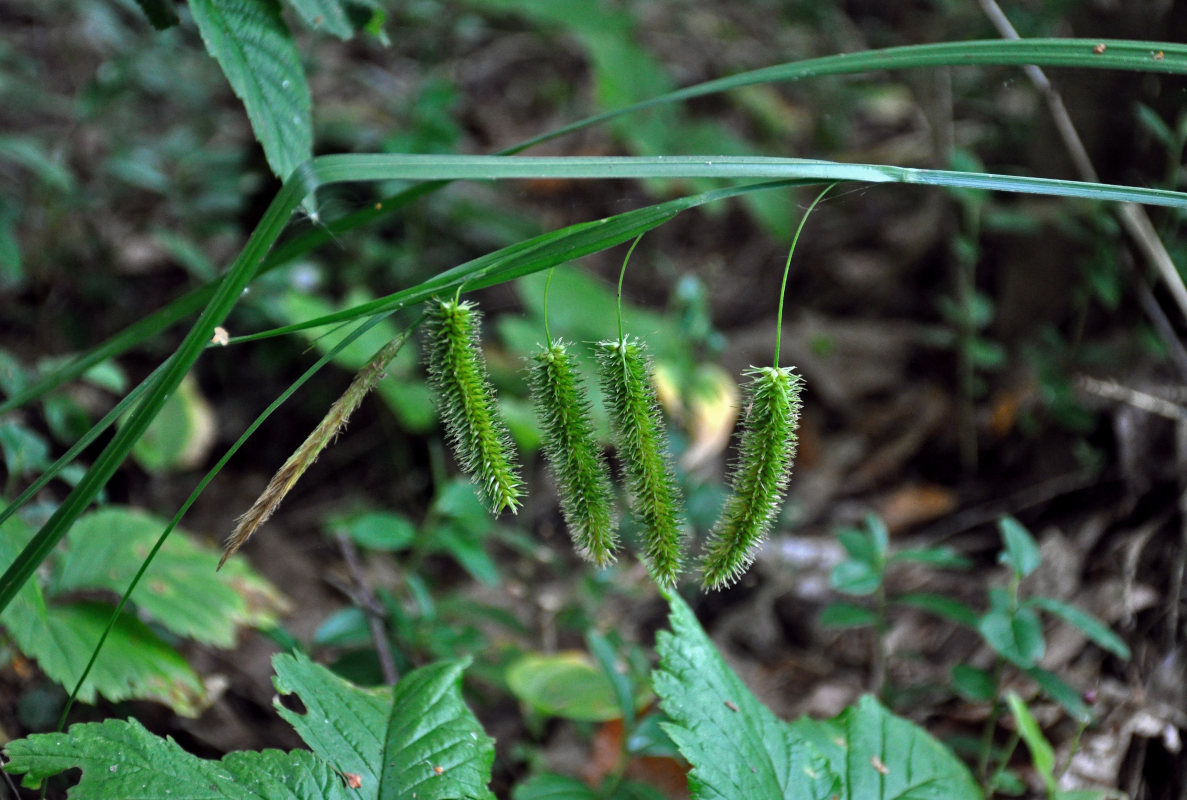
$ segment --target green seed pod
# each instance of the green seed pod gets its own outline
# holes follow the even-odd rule
[[[730,479],[731,491],[722,514],[709,539],[702,561],[703,583],[706,588],[718,589],[732,584],[744,573],[753,560],[756,547],[769,530],[780,509],[795,457],[802,379],[792,372],[792,368],[752,367],[747,373],[752,379],[747,391],[749,406],[744,420],[739,455]]]
[[[642,342],[636,338],[600,342],[596,348],[601,370],[601,380],[609,409],[619,458],[623,466],[632,510],[642,525],[644,533],[644,560],[654,580],[661,585],[673,585],[681,569],[682,521],[677,509],[682,499],[673,470],[651,377],[651,367]]]
[[[564,343],[558,340],[535,354],[529,368],[528,381],[542,430],[543,449],[556,481],[562,512],[574,543],[581,556],[603,567],[613,562],[618,544],[611,486],[606,462],[595,438],[586,392]]]
[[[483,501],[492,512],[498,514],[505,508],[515,512],[520,504],[522,483],[507,427],[499,412],[479,345],[481,315],[473,302],[430,300],[426,321],[427,331],[426,351],[429,385],[434,390],[447,438],[461,467],[476,483]]]

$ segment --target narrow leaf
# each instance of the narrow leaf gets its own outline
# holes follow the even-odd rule
[[[1030,599],[1026,604],[1056,615],[1077,628],[1096,644],[1123,659],[1129,659],[1131,654],[1128,645],[1106,625],[1096,617],[1074,606],[1049,597],[1039,596]]]
[[[916,608],[930,612],[972,629],[977,626],[978,616],[974,610],[964,603],[946,596],[928,593],[913,593],[894,597],[893,602],[897,604]]]
[[[1051,744],[1043,734],[1039,725],[1019,695],[1012,691],[1007,694],[1007,703],[1015,720],[1018,732],[1030,752],[1036,769],[1043,779],[1049,795],[1056,790],[1056,782],[1053,774],[1054,766],[1054,752]]]
[[[821,613],[819,619],[820,624],[827,627],[840,628],[847,628],[862,627],[877,624],[879,617],[875,612],[867,608],[846,603],[834,603],[825,607]]]
[[[1037,544],[1027,529],[1012,517],[1003,517],[999,522],[999,528],[1002,538],[1004,549],[1000,556],[1000,561],[1011,567],[1018,576],[1025,577],[1037,569],[1041,561],[1041,555]]]
[[[310,94],[294,41],[281,16],[279,0],[190,0],[190,8],[208,50],[218,62],[236,94],[243,102],[256,137],[263,147],[269,165],[275,175],[283,180],[312,155],[312,127]]]

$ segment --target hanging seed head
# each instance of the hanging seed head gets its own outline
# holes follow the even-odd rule
[[[703,583],[706,588],[719,589],[734,583],[752,563],[757,546],[769,530],[780,510],[796,453],[798,420],[801,406],[802,379],[789,368],[753,367],[746,373],[752,378],[747,390],[747,412],[744,420],[739,455],[730,477],[731,491],[720,518],[711,535],[702,558]]]
[[[682,535],[683,522],[677,509],[682,500],[667,447],[667,439],[651,379],[651,366],[642,342],[636,338],[624,338],[600,342],[596,348],[602,384],[610,414],[618,455],[625,477],[632,510],[642,526],[644,538],[644,560],[654,580],[663,585],[673,585],[681,569]]]
[[[429,385],[434,390],[441,418],[446,428],[446,437],[460,466],[476,484],[482,499],[492,513],[498,514],[504,509],[517,510],[522,492],[522,482],[507,427],[499,411],[479,345],[481,315],[473,302],[432,300],[429,304],[426,321],[426,357]]]
[[[614,562],[618,544],[611,486],[606,461],[596,440],[585,388],[563,341],[558,340],[534,354],[529,366],[528,381],[541,428],[544,453],[556,481],[562,512],[575,546],[581,556],[602,567]]]

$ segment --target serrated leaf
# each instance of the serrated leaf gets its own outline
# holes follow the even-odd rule
[[[398,682],[393,697],[393,712],[389,721],[382,761],[384,767],[381,800],[449,800],[456,798],[495,799],[488,787],[494,756],[494,743],[462,700],[460,689],[461,675],[468,661],[440,662],[417,670]]]
[[[982,797],[967,768],[949,750],[916,725],[889,712],[871,697],[865,697],[834,720],[820,722],[803,718],[788,725],[778,720],[754,698],[733,672],[729,669],[686,605],[678,597],[669,595],[672,632],[660,632],[657,646],[661,662],[652,677],[664,711],[672,720],[665,728],[693,768],[689,776],[693,798],[836,798],[840,800],[969,800]]]
[[[449,798],[494,799],[488,787],[494,742],[486,736],[460,697],[460,678],[465,662],[437,663],[410,673],[394,688],[366,689],[354,686],[301,655],[278,655],[274,659],[278,692],[298,694],[306,710],[302,715],[276,704],[281,715],[295,727],[313,751],[237,752],[216,761],[202,760],[184,752],[174,741],[154,736],[133,720],[74,725],[66,734],[39,734],[8,743],[6,771],[40,780],[72,768],[83,769],[82,781],[69,795],[76,800],[97,800],[121,797],[256,798],[260,800],[378,800],[445,800]]]
[[[880,798],[902,800],[969,800],[982,796],[966,766],[946,748],[915,724],[891,714],[873,697],[865,696],[839,716],[846,737],[843,798],[854,800],[876,800]],[[831,763],[833,770],[841,771],[841,764]]]
[[[672,721],[663,727],[692,766],[689,776],[693,799],[775,798],[830,800],[839,780],[809,744],[791,734],[787,726],[762,706],[724,662],[686,604],[675,595],[669,595],[671,632],[660,632],[656,643],[661,662],[653,674],[653,683],[663,709]]]
[[[112,701],[138,698],[155,700],[170,705],[179,715],[196,716],[207,704],[206,692],[197,676],[180,655],[132,616],[125,614],[118,620],[78,696],[82,702],[93,703],[99,694]],[[48,678],[73,689],[112,613],[112,606],[95,603],[48,606],[37,582],[26,583],[0,617],[0,622],[17,648],[28,657],[35,660]],[[33,533],[19,518],[13,517],[0,526],[0,563],[10,563]]]
[[[219,557],[215,549],[200,545],[184,530],[175,530],[163,545],[131,598],[139,610],[175,634],[220,647],[232,647],[241,628],[273,625],[286,606],[286,602],[277,589],[243,563],[231,563],[221,572],[214,571]],[[51,596],[76,591],[108,590],[122,595],[168,522],[142,511],[111,507],[87,514],[75,524],[66,537],[67,546],[47,591]]]
[[[117,797],[168,797],[184,786],[190,797],[292,799],[315,797],[342,800],[367,796],[345,791],[343,780],[324,763],[307,752],[251,754],[231,754],[222,763],[203,760],[183,751],[175,741],[155,736],[134,719],[126,721],[110,719],[103,722],[73,725],[67,733],[37,734],[8,743],[5,752],[11,760],[5,770],[39,780],[75,767],[83,769],[81,781],[69,792],[72,800],[106,800]]]
[[[201,681],[182,656],[153,633],[147,626],[128,614],[121,614],[77,697],[84,703],[94,703],[98,694],[113,702],[130,699],[150,699],[167,705],[182,716],[197,716],[208,704],[207,693]],[[100,602],[48,606],[39,628],[31,639],[21,639],[13,632],[13,639],[22,652],[35,659],[47,676],[68,688],[73,688],[111,616],[113,608]]]
[[[521,701],[543,714],[581,721],[604,721],[621,718],[622,713],[616,692],[606,675],[585,653],[578,651],[565,651],[553,654],[529,653],[517,659],[508,666],[506,680],[510,691]]]
[[[305,706],[305,713],[294,712],[274,700],[274,705],[281,717],[291,725],[316,754],[341,772],[359,776],[362,788],[375,798],[383,767],[384,735],[389,716],[403,711],[393,709],[392,693],[389,688],[365,689],[353,685],[302,655],[279,655],[273,658],[275,673],[273,683],[279,694],[296,694]]]
[[[328,32],[344,40],[350,39],[353,35],[354,31],[343,3],[338,0],[287,0],[288,4],[294,9],[308,26],[317,31]]]
[[[254,798],[261,800],[374,800],[378,798],[491,798],[486,786],[494,749],[461,701],[457,686],[462,664],[437,664],[409,674],[396,689],[364,689],[350,684],[302,656],[275,656],[277,690],[297,693],[308,711],[304,715],[280,709],[314,750],[284,753],[276,750],[231,753],[218,762],[203,760],[184,752],[175,742],[152,735],[137,722],[112,720],[73,726],[68,733],[35,735],[9,743],[5,752],[12,760],[6,770],[41,779],[75,767],[83,769],[82,781],[70,794],[73,799],[176,796],[182,786],[189,797]],[[432,777],[428,787],[415,788],[399,775],[380,782],[386,762],[416,757]],[[438,773],[430,764],[446,764],[478,751],[477,767],[464,763]],[[390,729],[411,728],[393,736]]]
[[[310,94],[295,43],[281,16],[279,0],[190,0],[189,6],[208,50],[218,62],[236,94],[244,103],[254,134],[263,147],[269,166],[278,178],[287,179],[294,169],[312,156],[312,130]]]
[[[1000,556],[1000,561],[1009,566],[1021,577],[1025,577],[1037,569],[1041,561],[1041,555],[1037,544],[1027,529],[1012,517],[1003,517],[999,522],[999,528],[1002,538],[1004,549]]]
[[[1122,658],[1127,660],[1130,656],[1130,650],[1127,644],[1101,621],[1094,616],[1074,606],[1049,597],[1039,596],[1030,599],[1026,604],[1041,609],[1057,616],[1077,628],[1096,644]]]

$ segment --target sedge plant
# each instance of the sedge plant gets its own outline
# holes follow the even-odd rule
[[[777,317],[777,331],[773,366],[749,369],[751,382],[747,390],[747,410],[744,418],[738,459],[729,480],[731,488],[721,518],[712,532],[702,557],[703,584],[706,588],[719,589],[735,582],[753,562],[756,548],[768,532],[781,508],[796,452],[802,381],[791,367],[779,367],[784,295],[792,258],[800,235],[810,213],[835,184],[831,184],[819,193],[802,217],[789,249],[783,274]]]
[[[312,155],[308,93],[295,90],[305,79],[278,5],[190,0],[209,47],[246,103],[267,155],[284,183],[240,253],[220,277],[0,403],[0,414],[22,406],[95,364],[147,341],[193,313],[200,314],[167,361],[120,405],[131,412],[66,498],[10,562],[0,580],[0,612],[13,602],[74,523],[97,498],[186,375],[207,352],[212,335],[258,276],[362,225],[388,216],[449,180],[528,178],[607,179],[669,177],[761,181],[686,196],[524,240],[368,303],[303,322],[231,338],[231,347],[331,324],[369,321],[461,288],[494,285],[630,241],[693,207],[759,192],[782,191],[794,182],[890,182],[976,188],[1187,207],[1187,195],[1175,191],[1015,176],[794,159],[706,156],[635,158],[517,158],[505,156]],[[258,796],[277,796],[290,779],[301,783],[301,796],[354,796],[343,789],[377,791],[466,775],[466,786],[448,790],[467,796],[491,796],[484,783],[494,754],[455,691],[465,662],[430,667],[420,676],[407,675],[391,694],[344,688],[296,658],[277,665],[280,692],[337,687],[303,694],[309,715],[283,712],[318,742],[316,755],[289,757],[271,750],[252,762],[229,756],[224,766],[203,766],[201,777],[215,783],[234,778],[261,789]],[[1008,42],[957,42],[828,57],[766,68],[694,86],[567,126],[517,146],[514,150],[643,108],[759,83],[872,70],[979,64],[1033,64],[1187,74],[1187,46],[1165,43],[1082,40]],[[841,772],[825,773],[830,737],[801,728],[793,738],[743,697],[738,683],[704,668],[720,658],[709,643],[689,662],[669,638],[663,676],[655,679],[673,714],[710,716],[683,720],[682,748],[699,771],[694,797],[721,795],[726,768],[693,732],[721,720],[755,721],[777,734],[755,741],[752,752],[730,753],[780,792],[789,792],[787,760],[760,756],[766,740],[824,781],[821,791],[845,790]],[[160,744],[132,725],[108,721],[63,736],[9,743],[10,771],[43,777],[78,763],[62,759],[67,742],[81,745],[73,754],[104,766],[86,775],[112,793],[134,790],[133,782],[116,784],[130,774],[127,761],[94,760],[93,753],[142,755],[139,768],[192,767],[173,744]],[[297,209],[332,183],[426,182],[277,245]],[[606,359],[622,367],[624,393],[644,422],[656,412],[645,396],[649,383],[641,343],[621,335]],[[292,97],[281,92],[277,106],[252,105],[261,95],[250,82],[261,53],[282,53]],[[495,508],[514,508],[520,501],[518,473],[510,458],[475,469]],[[750,504],[751,515],[726,514],[716,540],[735,539],[743,560],[769,525],[760,502]],[[0,514],[0,521],[13,515],[121,415],[108,415]],[[458,759],[435,764],[408,725],[423,720],[439,744],[458,745]],[[779,408],[791,409],[791,386],[777,362],[754,383],[769,382]],[[841,721],[856,737],[863,720],[883,721],[878,708],[864,703]],[[912,774],[909,764],[882,763],[861,774],[874,781]],[[772,497],[770,476],[737,474],[734,490],[753,484],[755,497]],[[204,479],[161,536],[161,542],[230,456],[229,452]],[[696,634],[690,610],[674,610],[673,627],[682,640]],[[307,721],[340,721],[350,707],[332,747]],[[233,453],[296,388],[295,383],[236,442]],[[663,478],[665,453],[655,445],[647,465]],[[146,0],[139,5],[170,17],[172,3]],[[680,531],[674,502],[664,532]],[[345,699],[336,706],[309,705],[331,694]],[[724,558],[717,573],[728,579],[736,569]],[[217,20],[210,12],[225,6],[237,13]],[[268,6],[268,13],[254,16],[242,12],[255,5]],[[500,438],[494,421],[486,426],[489,443]],[[690,694],[698,676],[715,682]],[[671,581],[675,563],[654,570]],[[329,362],[322,358],[300,382]],[[471,377],[481,383],[481,371],[472,363]],[[754,427],[773,423],[755,416]]]

